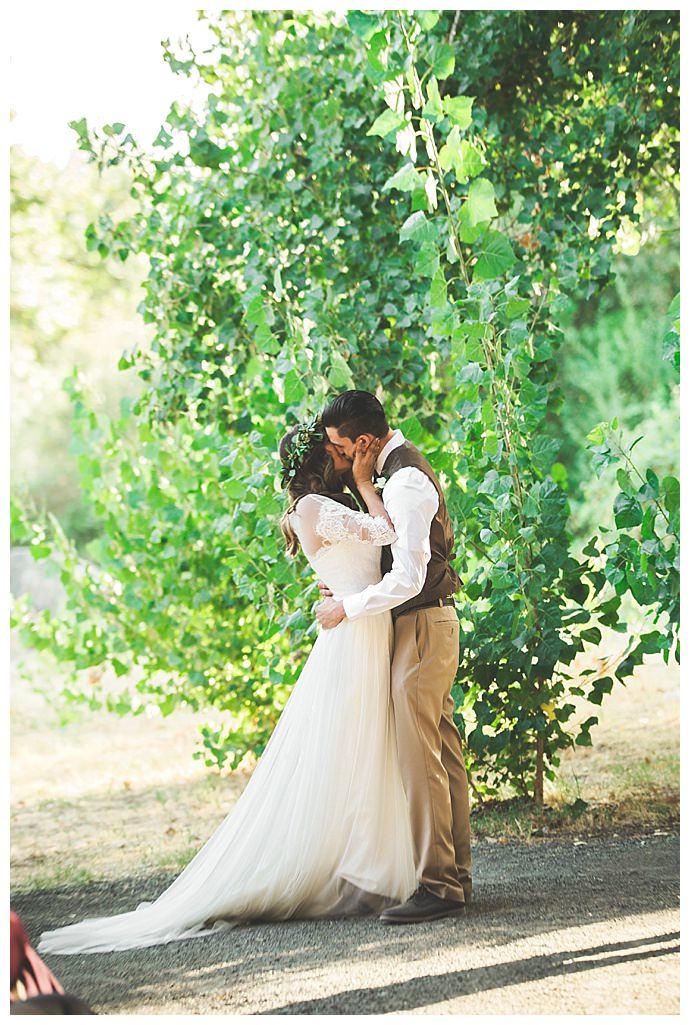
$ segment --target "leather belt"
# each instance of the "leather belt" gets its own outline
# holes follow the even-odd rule
[[[453,595],[428,601],[422,604],[412,606],[412,607],[403,609],[399,611],[395,608],[392,609],[392,615],[394,619],[402,615],[424,609],[448,606],[455,606],[455,600]]]

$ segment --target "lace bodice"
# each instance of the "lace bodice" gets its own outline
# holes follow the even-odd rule
[[[354,593],[381,579],[380,562],[380,548],[397,540],[397,535],[384,517],[375,517],[363,512],[354,511],[334,500],[321,495],[311,494],[303,497],[289,517],[306,555],[319,577],[327,584],[338,598]]]

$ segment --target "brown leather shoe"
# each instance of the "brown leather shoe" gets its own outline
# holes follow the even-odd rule
[[[447,917],[459,915],[465,913],[465,903],[444,899],[437,896],[430,891],[422,884],[408,900],[404,903],[385,910],[380,916],[380,920],[387,924],[413,924],[419,922],[431,921]]]

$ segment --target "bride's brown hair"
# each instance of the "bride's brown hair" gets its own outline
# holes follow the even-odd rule
[[[295,469],[294,475],[289,478],[286,488],[289,501],[288,507],[281,519],[280,526],[286,542],[286,552],[293,557],[299,550],[299,540],[289,521],[289,515],[296,507],[300,499],[308,494],[319,494],[333,499],[355,510],[359,509],[355,499],[344,491],[344,483],[335,469],[333,462],[322,441],[317,441]],[[279,454],[283,466],[287,463],[291,454],[291,444],[301,425],[296,425],[283,436],[279,445]]]

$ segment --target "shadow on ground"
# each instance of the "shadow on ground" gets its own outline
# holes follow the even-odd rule
[[[105,1013],[146,1013],[176,1006],[178,1013],[247,1013],[262,1014],[375,1013],[409,1010],[476,993],[582,973],[609,965],[637,964],[678,952],[678,933],[670,929],[642,929],[643,916],[677,910],[679,889],[679,840],[677,835],[591,838],[586,842],[541,841],[501,844],[478,841],[474,849],[476,901],[464,917],[416,926],[387,927],[374,918],[246,924],[228,932],[141,950],[45,958],[65,987]],[[154,899],[172,879],[161,875],[15,895],[12,901],[35,944],[41,931],[83,918],[131,910],[139,901]],[[603,939],[583,947],[548,934],[585,927]],[[631,935],[620,938],[626,920],[636,920]],[[321,978],[329,980],[323,993],[318,992]],[[481,950],[484,964],[471,964]]]
[[[422,1007],[470,994],[512,986],[520,983],[543,980],[549,977],[587,971],[607,965],[613,965],[660,957],[680,952],[679,931],[629,941],[607,944],[580,950],[567,951],[504,962],[488,967],[477,968],[412,979],[404,982],[344,993],[322,999],[301,1001],[276,1007],[262,1014],[310,1014],[333,1013],[335,999],[341,1001],[343,1007],[354,1002],[359,1007],[365,1000],[372,1014],[378,1011],[394,1012]]]

